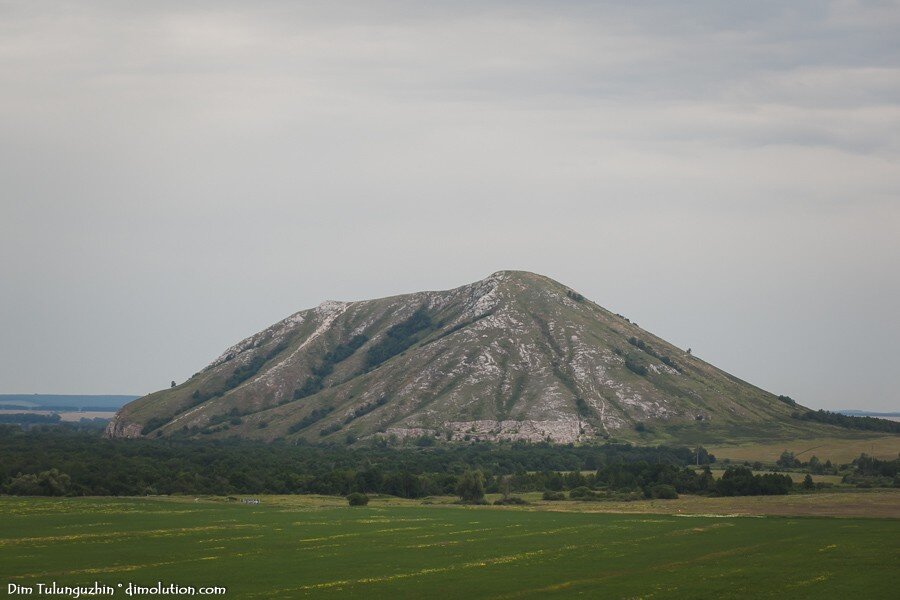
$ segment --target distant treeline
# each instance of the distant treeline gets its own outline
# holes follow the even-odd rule
[[[112,413],[116,412],[117,408],[113,407],[99,405],[93,406],[88,405],[84,406],[56,405],[42,405],[38,406],[28,405],[0,404],[0,409],[7,410],[30,411],[72,412],[97,412]]]
[[[731,467],[716,481],[707,467],[698,471],[690,467],[698,455],[687,447],[636,447],[625,444],[579,446],[516,442],[393,448],[378,446],[358,448],[265,443],[242,440],[208,441],[169,439],[145,440],[106,439],[93,432],[66,425],[36,425],[26,431],[16,426],[0,425],[0,493],[20,495],[132,495],[183,494],[212,495],[249,494],[305,494],[344,495],[356,492],[386,494],[409,498],[455,494],[465,473],[483,472],[486,491],[545,491],[552,500],[568,490],[570,497],[585,500],[677,497],[678,492],[724,496],[786,494],[794,487],[788,475],[754,474],[748,467]],[[854,470],[844,481],[861,486],[898,486],[900,459],[881,461],[864,455],[852,463]],[[716,459],[701,448],[699,455],[710,463]]]
[[[38,426],[54,425],[69,430],[92,430],[96,432],[104,430],[110,420],[98,417],[90,418],[83,417],[76,421],[62,421],[60,414],[43,414],[31,412],[24,412],[22,413],[8,413],[0,414],[0,425],[17,425],[23,428],[27,429]],[[2,457],[0,457],[0,463],[2,463]]]
[[[851,416],[819,409],[821,410],[811,411],[803,413],[797,412],[791,413],[793,418],[801,420],[819,422],[851,429],[892,433],[900,433],[900,422],[866,416]]]
[[[559,500],[561,496],[553,496],[554,492],[570,491],[570,498],[585,500],[615,498],[631,499],[644,498],[674,498],[681,493],[728,496],[788,494],[794,485],[791,476],[772,473],[756,475],[747,467],[729,467],[720,479],[716,480],[707,466],[699,472],[693,469],[668,463],[649,463],[644,460],[628,463],[614,463],[603,466],[594,473],[569,472],[565,473],[544,472],[512,475],[510,479],[511,489],[515,491],[549,491],[544,497],[549,500]]]
[[[115,411],[139,396],[129,395],[73,395],[51,394],[0,394],[0,408],[30,409],[70,411],[74,410]]]
[[[56,414],[52,414],[30,413],[26,412],[24,413],[8,413],[0,414],[0,424],[50,424],[59,423],[61,419],[60,415]]]
[[[585,484],[579,477],[566,483],[561,472],[592,471],[590,484],[638,490],[652,481],[646,475],[649,469],[661,474],[666,483],[674,477],[688,482],[678,488],[688,490],[690,475],[680,472],[696,458],[689,448],[633,447],[624,443],[582,447],[524,443],[447,445],[424,448],[354,448],[293,445],[284,443],[267,444],[249,441],[137,440],[109,440],[92,433],[61,426],[39,426],[27,431],[11,426],[1,426],[0,431],[0,492],[18,494],[104,495],[187,494],[313,493],[343,495],[356,491],[412,497],[454,493],[458,477],[466,471],[478,469],[486,475],[489,490],[495,489],[501,476],[512,476],[519,490],[539,489]],[[627,471],[636,477],[621,475],[596,478],[609,467],[612,474]],[[621,465],[635,465],[636,474]]]

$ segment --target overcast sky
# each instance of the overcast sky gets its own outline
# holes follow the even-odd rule
[[[329,299],[352,300],[462,285],[501,269],[523,269],[547,275],[743,379],[812,407],[900,410],[900,10],[899,2],[389,2],[53,2],[0,2],[0,393],[146,393],[191,376],[231,344],[296,311]]]

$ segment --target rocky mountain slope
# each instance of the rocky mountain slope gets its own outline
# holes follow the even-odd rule
[[[241,437],[350,443],[376,436],[404,438],[427,436],[440,440],[511,439],[583,442],[607,438],[645,440],[732,438],[782,430],[793,435],[814,427],[789,418],[792,411],[805,410],[723,372],[546,277],[526,272],[501,271],[473,284],[446,291],[423,292],[359,302],[330,302],[299,312],[235,345],[184,384],[145,396],[123,407],[107,430],[111,437],[189,436],[207,438]]]

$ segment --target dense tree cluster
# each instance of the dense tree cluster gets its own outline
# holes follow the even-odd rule
[[[715,482],[714,491],[718,496],[777,495],[787,494],[793,488],[793,482],[791,476],[774,473],[767,473],[755,476],[748,467],[729,467],[720,479]]]
[[[456,493],[460,498],[462,502],[469,503],[484,503],[485,487],[484,477],[481,471],[472,471],[470,470],[465,472],[458,478],[458,482],[456,488]]]
[[[396,355],[404,351],[420,339],[422,333],[431,329],[434,324],[431,317],[424,306],[418,309],[407,319],[389,328],[383,338],[368,349],[366,355],[366,368],[371,369],[381,364]]]
[[[288,428],[288,433],[295,433],[322,419],[334,410],[333,406],[327,405],[325,406],[314,409],[299,421]]]
[[[517,442],[388,447],[377,443],[363,448],[264,443],[243,440],[203,441],[181,439],[133,440],[104,439],[98,432],[67,426],[39,425],[28,429],[0,425],[0,493],[27,495],[261,494],[265,493],[342,495],[374,493],[416,498],[432,495],[460,495],[465,502],[478,502],[487,493],[532,492],[544,492],[549,501],[569,497],[580,500],[658,498],[671,498],[683,493],[727,496],[785,494],[794,488],[790,476],[774,473],[754,474],[748,466],[731,467],[716,481],[707,465],[701,469],[691,468],[699,455],[711,462],[715,459],[703,450],[668,447],[636,447],[626,444],[583,446]],[[843,481],[860,486],[900,486],[900,458],[886,461],[863,455],[841,470],[852,469]],[[836,472],[835,467],[814,457],[800,467],[815,472]],[[798,469],[796,457],[786,452],[779,461]]]
[[[892,433],[900,433],[900,422],[866,416],[850,416],[820,409],[816,411],[798,412],[794,412],[791,416],[796,419],[824,423],[845,428]]]
[[[859,458],[855,459],[852,464],[854,470],[843,477],[843,482],[853,484],[859,487],[872,487],[876,486],[895,487],[900,487],[900,457],[890,460],[881,460],[863,453]]]
[[[354,492],[346,496],[349,506],[366,506],[369,501],[369,497],[365,494],[358,492]]]
[[[70,477],[66,474],[60,472],[55,468],[35,474],[20,474],[10,480],[9,484],[4,486],[7,493],[14,495],[45,496],[63,496],[68,495],[74,491]]]
[[[0,427],[0,490],[6,493],[24,493],[26,482],[34,490],[29,478],[55,469],[70,478],[64,493],[78,495],[207,494],[257,493],[310,493],[345,495],[353,492],[378,493],[409,497],[456,493],[461,476],[468,471],[482,471],[487,491],[498,491],[502,476],[507,476],[515,490],[552,489],[571,472],[592,471],[593,480],[610,465],[616,473],[622,464],[670,465],[677,469],[694,461],[693,452],[687,448],[635,447],[625,444],[581,447],[523,443],[447,445],[428,447],[378,447],[356,448],[312,446],[244,441],[205,441],[170,439],[105,440],[96,432],[77,431],[66,427],[40,426],[27,431],[12,426]],[[584,482],[574,475],[575,488]],[[610,475],[613,481],[619,481],[620,475]]]
[[[714,478],[708,468],[698,472],[681,463],[639,460],[627,461],[616,460],[605,464],[593,472],[573,471],[564,473],[546,470],[526,473],[516,473],[509,478],[512,489],[519,491],[547,491],[547,500],[563,499],[557,495],[568,489],[572,499],[586,500],[607,498],[613,493],[629,499],[670,497],[679,493],[714,493]]]
[[[802,463],[799,459],[795,457],[794,453],[786,450],[784,450],[776,462],[776,466],[784,468],[797,468],[801,467]]]

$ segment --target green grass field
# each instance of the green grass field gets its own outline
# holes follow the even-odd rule
[[[784,450],[793,451],[799,459],[806,461],[813,456],[817,456],[821,461],[830,460],[836,464],[849,463],[863,453],[885,460],[896,458],[900,452],[900,436],[847,432],[846,437],[822,437],[748,442],[741,444],[712,444],[707,449],[720,460],[727,458],[737,462],[759,460],[765,462],[774,462]]]
[[[607,598],[889,598],[900,588],[900,519],[782,517],[732,517],[614,514],[445,506],[379,500],[364,509],[342,506],[339,499],[265,498],[259,506],[191,499],[52,499],[0,497],[0,585],[56,582],[61,585],[134,583],[226,586],[229,598],[365,597],[372,598],[537,598],[576,595]]]

